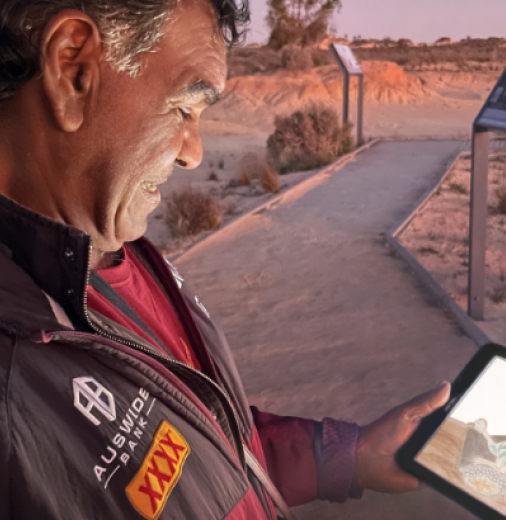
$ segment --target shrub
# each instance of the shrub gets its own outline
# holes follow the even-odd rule
[[[259,179],[265,192],[276,193],[279,191],[279,174],[269,163],[265,157],[254,153],[248,153],[241,159],[239,181],[240,183],[242,178],[248,178],[248,180]]]
[[[311,69],[313,66],[313,58],[311,49],[291,45],[286,47],[282,50],[281,61],[282,67],[290,71],[305,70]]]
[[[351,135],[351,125],[341,126],[337,115],[333,110],[323,106],[313,105],[305,109],[299,110],[287,117],[275,117],[275,132],[268,138],[267,145],[268,161],[281,174],[293,171],[301,171],[321,167],[330,163],[338,157],[352,150],[354,145]]]
[[[273,193],[278,193],[280,188],[280,177],[278,172],[265,160],[264,167],[262,173],[261,180],[261,184],[263,188],[266,192]]]
[[[238,180],[239,184],[242,186],[249,186],[251,183],[251,179],[250,175],[246,172],[243,172],[239,175]]]
[[[493,290],[492,294],[490,296],[491,300],[495,303],[501,303],[505,301],[506,301],[506,287],[495,287]]]
[[[496,194],[498,201],[497,208],[497,212],[501,214],[506,214],[506,187],[502,186],[496,190]]]
[[[449,188],[449,190],[457,194],[467,195],[467,191],[466,187],[461,184],[457,183],[450,183]]]
[[[217,199],[211,195],[204,193],[198,189],[188,186],[172,193],[167,203],[168,214],[167,219],[167,223],[171,232],[173,237],[193,235],[202,231],[206,231],[218,229],[221,223],[223,213],[223,209]]]

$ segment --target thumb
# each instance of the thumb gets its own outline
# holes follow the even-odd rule
[[[448,401],[451,389],[451,384],[444,380],[438,387],[426,393],[416,397],[414,399],[407,403],[407,408],[405,411],[404,418],[408,421],[413,422],[417,422],[445,404]]]

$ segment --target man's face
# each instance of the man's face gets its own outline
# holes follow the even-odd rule
[[[76,186],[93,228],[98,231],[92,233],[96,247],[102,251],[116,250],[125,242],[136,239],[145,233],[148,215],[160,202],[160,193],[156,186],[166,181],[175,163],[189,169],[197,167],[203,158],[199,129],[200,114],[208,105],[216,101],[224,87],[226,78],[226,52],[224,44],[216,29],[216,15],[212,6],[207,0],[184,0],[171,15],[163,37],[153,50],[144,57],[140,75],[136,78],[115,71],[107,64],[101,64],[101,81],[96,100],[80,131],[76,133],[75,138],[82,132],[87,142],[76,158],[76,167],[87,174],[75,178]]]

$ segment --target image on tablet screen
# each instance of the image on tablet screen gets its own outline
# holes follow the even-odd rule
[[[438,475],[506,516],[506,360],[495,356],[482,373],[468,390],[465,395],[416,457],[416,461]]]

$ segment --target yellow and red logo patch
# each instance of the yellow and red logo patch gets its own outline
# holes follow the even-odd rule
[[[139,514],[148,520],[156,520],[162,511],[168,498],[181,476],[183,466],[190,452],[190,448],[180,433],[167,422],[163,421],[156,434],[152,445],[139,470],[126,489],[126,493],[130,501]]]

